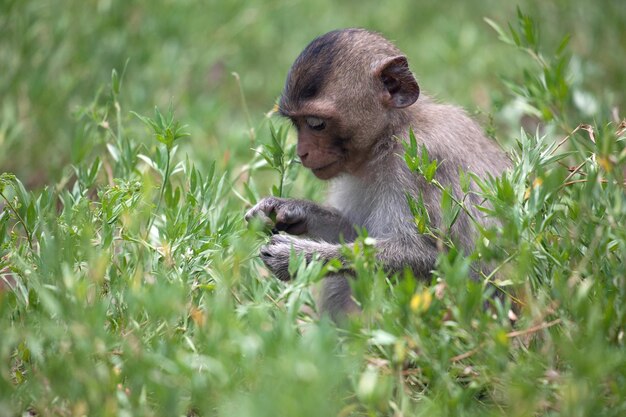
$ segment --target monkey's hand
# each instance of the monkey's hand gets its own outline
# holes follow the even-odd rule
[[[389,273],[401,272],[407,267],[413,270],[416,276],[425,277],[429,276],[436,262],[438,251],[436,244],[429,238],[422,235],[406,237],[400,240],[396,238],[382,238],[377,240],[375,246],[378,259]],[[323,263],[333,259],[338,259],[343,265],[342,245],[327,242],[281,235],[273,235],[267,245],[261,247],[260,256],[264,263],[273,273],[280,280],[286,281],[291,279],[288,269],[291,251],[300,256],[304,256],[306,262],[310,262],[316,255]],[[342,270],[346,271],[350,268],[344,265]]]
[[[340,255],[336,245],[305,239],[296,238],[283,235],[273,235],[267,245],[263,246],[260,251],[260,256],[264,263],[278,279],[286,281],[291,279],[288,269],[290,255],[292,250],[298,255],[303,255],[308,263],[316,253],[322,259],[338,258]]]
[[[284,231],[293,235],[299,235],[307,233],[308,229],[307,224],[307,214],[311,211],[309,207],[315,204],[313,203],[301,200],[297,200],[274,197],[268,197],[263,199],[248,211],[245,216],[246,221],[250,222],[254,218],[260,218],[263,222],[277,231]]]
[[[322,207],[311,201],[273,197],[267,197],[262,200],[246,213],[245,218],[249,223],[254,217],[259,218],[276,232],[283,231],[289,234],[296,235],[306,234],[312,238],[332,242],[338,242],[341,234],[347,240],[353,239],[355,234],[352,224],[334,209]]]

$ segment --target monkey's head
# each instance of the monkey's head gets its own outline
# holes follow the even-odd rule
[[[406,127],[405,108],[415,103],[419,95],[419,87],[409,68],[406,57],[389,41],[378,34],[361,29],[344,29],[330,32],[313,40],[297,58],[289,72],[279,104],[279,112],[293,122],[298,132],[297,152],[304,166],[311,169],[319,179],[330,179],[342,173],[355,173],[362,169],[365,162],[371,160],[378,144],[382,141],[388,141],[398,127]]]

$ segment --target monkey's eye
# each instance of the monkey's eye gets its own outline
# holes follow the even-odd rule
[[[309,128],[319,131],[324,129],[326,125],[326,124],[322,119],[315,117],[306,117],[305,120]]]

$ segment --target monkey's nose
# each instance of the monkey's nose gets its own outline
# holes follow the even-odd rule
[[[298,152],[298,155],[301,161],[304,162],[307,158],[309,154],[308,152],[301,152],[303,153]]]

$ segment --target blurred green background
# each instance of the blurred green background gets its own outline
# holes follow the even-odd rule
[[[172,101],[179,120],[190,125],[191,139],[185,145],[199,163],[215,159],[222,170],[237,164],[238,156],[249,155],[248,128],[258,126],[279,95],[287,70],[299,52],[312,38],[334,28],[356,26],[380,31],[406,52],[423,89],[439,98],[466,106],[472,112],[498,113],[507,96],[500,78],[520,75],[519,63],[482,18],[487,17],[502,24],[515,18],[516,3],[493,0],[469,1],[318,1],[284,0],[249,2],[237,1],[182,1],[51,0],[43,1],[1,0],[0,5],[0,171],[12,171],[32,188],[60,179],[63,167],[79,159],[97,144],[84,143],[94,136],[85,135],[83,124],[75,122],[80,108],[89,105],[102,87],[106,87],[114,68],[121,73],[127,63],[121,97],[124,115],[130,119],[129,109],[146,114],[156,105],[164,108]],[[579,68],[584,88],[616,105],[624,105],[625,78],[624,73],[626,7],[623,1],[558,1],[530,1],[519,5],[541,23],[543,43],[552,51],[566,32],[572,35],[571,48],[577,57],[573,67]],[[247,120],[234,71],[239,74],[252,121]]]

